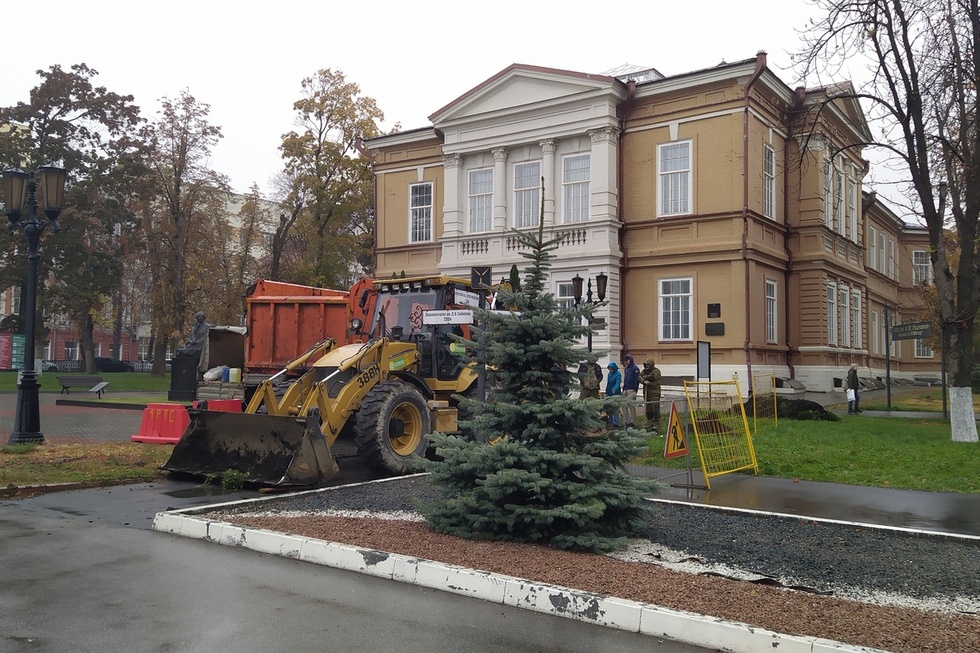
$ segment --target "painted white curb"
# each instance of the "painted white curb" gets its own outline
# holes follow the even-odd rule
[[[158,513],[152,523],[152,530],[256,551],[417,585],[511,606],[732,653],[753,653],[764,650],[777,650],[782,653],[887,653],[878,649],[855,646],[818,638],[786,635],[740,623],[546,584],[370,549],[239,526],[200,517],[178,510]],[[201,512],[201,507],[186,510]]]

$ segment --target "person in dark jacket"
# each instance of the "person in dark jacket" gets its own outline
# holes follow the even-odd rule
[[[848,398],[848,414],[855,414],[862,413],[859,407],[860,400],[859,391],[860,385],[858,377],[858,364],[852,363],[847,374],[846,386],[846,390]]]
[[[640,374],[639,368],[635,363],[632,355],[626,354],[624,357],[625,368],[623,374],[623,395],[628,401],[625,406],[624,411],[624,418],[625,426],[630,427],[635,426],[636,414],[636,401],[639,388]]]
[[[616,363],[611,361],[607,366],[609,372],[607,376],[607,382],[605,394],[607,397],[612,396],[620,396],[622,393],[622,376]],[[615,427],[619,427],[619,413],[618,409],[611,409],[608,415],[609,423]]]
[[[654,359],[650,357],[644,361],[644,367],[640,374],[640,378],[643,384],[645,403],[645,414],[647,421],[647,428],[655,432],[659,431],[659,425],[661,417],[661,411],[660,406],[662,391],[660,370],[656,367]]]

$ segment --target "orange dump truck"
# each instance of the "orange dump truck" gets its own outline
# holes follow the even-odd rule
[[[351,332],[351,321],[357,317],[363,325],[373,306],[370,279],[361,279],[349,290],[335,290],[267,280],[258,280],[247,289],[245,297],[245,312],[246,316],[245,361],[242,380],[247,390],[256,386],[264,379],[279,372],[310,348],[326,339],[333,339],[340,345],[363,341],[365,337]]]

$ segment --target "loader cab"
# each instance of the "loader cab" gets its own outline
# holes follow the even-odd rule
[[[374,286],[377,292],[374,314],[368,332],[373,337],[385,335],[394,340],[417,343],[420,353],[420,376],[445,380],[455,379],[463,365],[469,361],[469,356],[461,344],[455,342],[453,335],[470,338],[470,325],[445,324],[429,325],[424,323],[425,311],[461,309],[486,306],[485,292],[472,290],[466,280],[440,276],[375,281]]]

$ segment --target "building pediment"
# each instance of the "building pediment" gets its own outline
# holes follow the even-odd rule
[[[481,120],[492,116],[500,118],[507,114],[538,110],[551,106],[565,106],[578,103],[588,104],[606,96],[609,102],[617,102],[625,94],[625,85],[612,77],[518,64],[514,64],[470,90],[429,116],[434,125],[440,129],[447,124],[471,120]]]
[[[834,85],[808,91],[812,103],[817,104],[824,103],[824,113],[832,117],[840,124],[843,129],[851,132],[851,139],[855,142],[871,142],[872,136],[856,91],[851,82],[845,81]]]

